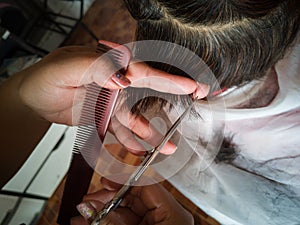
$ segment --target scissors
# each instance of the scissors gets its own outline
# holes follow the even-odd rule
[[[131,175],[129,178],[122,187],[115,195],[112,200],[105,204],[104,208],[96,214],[95,218],[92,222],[91,225],[100,225],[101,221],[109,214],[109,212],[116,209],[122,201],[124,196],[129,189],[134,185],[143,174],[160,152],[160,151],[166,143],[173,135],[177,129],[179,125],[192,108],[194,104],[195,100],[193,100],[191,104],[189,106],[181,115],[170,128],[159,145],[149,151],[149,153],[143,161],[138,167]]]

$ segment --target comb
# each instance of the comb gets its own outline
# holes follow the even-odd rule
[[[71,218],[79,215],[76,206],[81,202],[83,197],[87,192],[93,175],[97,157],[95,157],[101,148],[110,120],[119,92],[119,90],[111,90],[99,86],[95,83],[90,83],[87,87],[86,95],[84,100],[74,143],[72,158],[68,172],[60,207],[57,223],[61,225],[69,225]],[[121,68],[121,62],[123,55],[121,51],[109,47],[103,44],[99,43],[96,52],[104,52],[112,61],[116,68]],[[118,71],[125,74],[126,68],[123,68]],[[81,154],[84,152],[93,152],[93,154]]]

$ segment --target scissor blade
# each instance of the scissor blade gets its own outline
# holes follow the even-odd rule
[[[97,213],[97,215],[95,219],[92,223],[91,225],[99,225],[101,220],[105,218],[111,210],[113,210],[118,207],[118,206],[121,202],[123,197],[130,188],[130,187],[134,185],[143,174],[157,156],[158,155],[160,151],[166,143],[173,135],[182,121],[189,112],[193,106],[195,101],[193,101],[189,106],[181,115],[170,128],[159,145],[151,150],[142,163],[138,168],[130,177],[120,190],[118,191],[114,197],[109,203],[105,205],[104,209]]]
[[[182,121],[185,117],[190,111],[193,106],[195,101],[192,101],[192,102],[189,106],[181,115],[170,128],[165,135],[165,136],[161,142],[156,148],[160,151],[166,143],[173,135]]]

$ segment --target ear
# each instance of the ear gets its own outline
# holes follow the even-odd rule
[[[162,18],[163,18],[163,13],[159,4],[152,0],[140,0],[138,1],[134,0],[124,0],[125,3],[127,7],[133,18],[139,21],[144,20],[158,20]]]

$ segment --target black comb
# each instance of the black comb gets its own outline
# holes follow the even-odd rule
[[[83,197],[87,192],[94,172],[94,168],[96,164],[97,156],[101,148],[114,107],[118,96],[119,90],[111,90],[99,86],[95,83],[93,83],[88,85],[79,121],[79,123],[74,144],[72,159],[68,172],[58,217],[56,222],[61,225],[69,225],[71,218],[79,215],[76,206],[81,202]],[[104,52],[112,61],[116,68],[120,68],[119,73],[126,73],[126,68],[122,68],[121,63],[123,55],[121,51],[109,47],[103,44],[99,43],[96,52]]]

